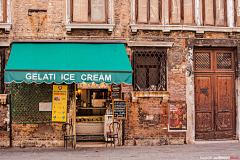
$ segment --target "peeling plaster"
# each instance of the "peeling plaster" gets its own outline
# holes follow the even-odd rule
[[[194,74],[192,74],[193,72],[193,48],[187,48],[186,61],[187,68],[186,77],[186,94],[187,112],[187,129],[188,127],[186,134],[186,141],[188,144],[192,144],[195,143],[195,107],[194,102],[195,98],[193,92],[194,94]]]

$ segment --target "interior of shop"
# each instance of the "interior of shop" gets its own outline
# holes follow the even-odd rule
[[[111,86],[109,85],[87,86],[77,85],[76,88],[76,141],[77,143],[86,142],[105,142],[106,138],[105,139],[107,131],[108,133],[110,123],[114,122],[113,121],[112,110]]]

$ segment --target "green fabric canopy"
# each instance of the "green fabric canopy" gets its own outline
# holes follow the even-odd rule
[[[108,84],[114,82],[118,84],[123,82],[127,84],[132,84],[132,69],[128,59],[124,44],[118,44],[110,43],[112,44],[84,43],[13,43],[11,52],[5,71],[5,83],[15,82],[20,83],[24,81],[28,83],[34,82],[39,83],[45,82],[50,83],[54,82],[59,83],[65,82],[70,83],[74,82],[79,83],[85,82],[86,83],[90,83],[94,82],[98,84],[104,82]]]

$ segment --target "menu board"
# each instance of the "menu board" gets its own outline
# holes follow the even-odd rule
[[[126,119],[126,114],[127,116],[126,111],[127,113],[126,105],[126,101],[124,100],[114,100],[113,103],[113,107],[114,119]]]
[[[67,108],[67,85],[53,85],[53,89],[52,106],[52,121],[57,122],[66,122]]]
[[[121,99],[121,85],[119,84],[112,84],[112,99]]]

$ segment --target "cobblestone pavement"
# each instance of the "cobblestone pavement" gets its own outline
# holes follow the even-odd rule
[[[70,148],[66,149],[60,148],[12,148],[0,149],[0,160],[9,160],[7,159],[18,160],[28,159],[33,160],[70,160],[68,159],[77,160],[93,160],[97,159],[101,160],[120,159],[133,160],[138,159],[149,160],[153,160],[157,159],[162,160],[162,159],[167,160],[177,159],[181,160],[186,159],[186,160],[209,159],[240,159],[240,143],[222,143],[220,144],[198,144],[176,145],[150,146],[124,146],[113,148],[114,147],[102,148],[78,148],[74,149]]]

